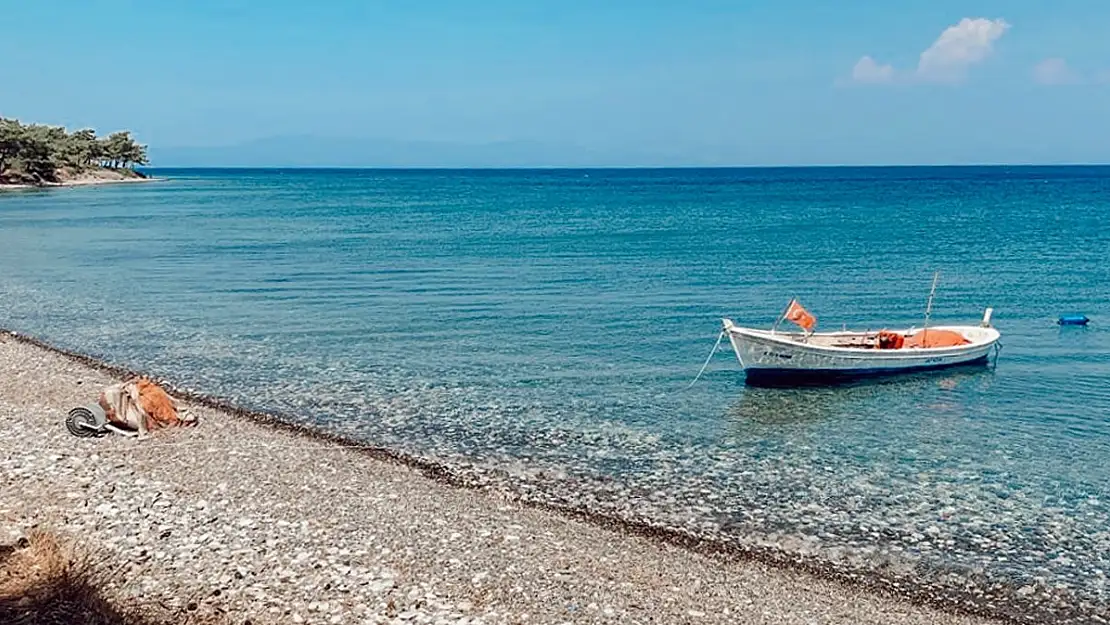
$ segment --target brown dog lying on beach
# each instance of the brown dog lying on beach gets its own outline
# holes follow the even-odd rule
[[[196,425],[196,419],[192,415],[186,414],[179,416],[176,402],[159,386],[144,376],[106,387],[100,395],[98,403],[104,410],[109,423],[122,429],[137,432],[140,437],[146,437],[151,430],[170,427]]]

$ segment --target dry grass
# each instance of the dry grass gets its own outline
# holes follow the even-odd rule
[[[80,558],[72,547],[63,543],[50,534],[36,530],[17,544],[0,548],[0,622],[15,625],[138,625],[142,622],[123,614],[102,598],[92,582],[86,562]]]
[[[98,592],[94,570],[88,558],[71,545],[46,532],[35,531],[14,545],[0,545],[0,623],[7,625],[159,625],[163,623],[199,622],[186,615],[151,615],[113,605]]]

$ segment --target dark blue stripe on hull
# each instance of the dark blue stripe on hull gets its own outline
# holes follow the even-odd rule
[[[746,383],[753,386],[789,386],[834,384],[850,382],[865,379],[885,378],[907,374],[928,372],[946,369],[980,368],[988,363],[988,355],[963,363],[933,365],[896,369],[819,370],[777,369],[754,369],[746,371]]]

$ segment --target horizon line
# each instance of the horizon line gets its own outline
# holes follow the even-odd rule
[[[1027,168],[1050,167],[1110,167],[1110,162],[1019,163],[995,162],[976,163],[916,164],[805,164],[747,165],[502,165],[448,166],[426,165],[149,165],[136,168],[141,170],[164,169],[175,169],[266,170],[337,170],[462,171],[548,170],[714,170],[767,169],[832,169],[959,168],[991,168],[1008,167]]]

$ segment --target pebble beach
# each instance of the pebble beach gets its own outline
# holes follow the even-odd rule
[[[177,622],[211,619],[240,623],[580,623],[985,623],[993,621],[949,613],[803,573],[724,555],[705,553],[526,504],[496,488],[458,488],[413,467],[301,432],[290,431],[207,406],[183,402],[201,420],[198,428],[159,432],[145,441],[118,436],[78,440],[61,423],[68,408],[95,400],[100,388],[116,379],[110,373],[5,333],[0,341],[0,415],[5,426],[0,457],[0,542],[11,544],[34,529],[47,530],[73,542],[111,576],[101,590],[108,601]]]

